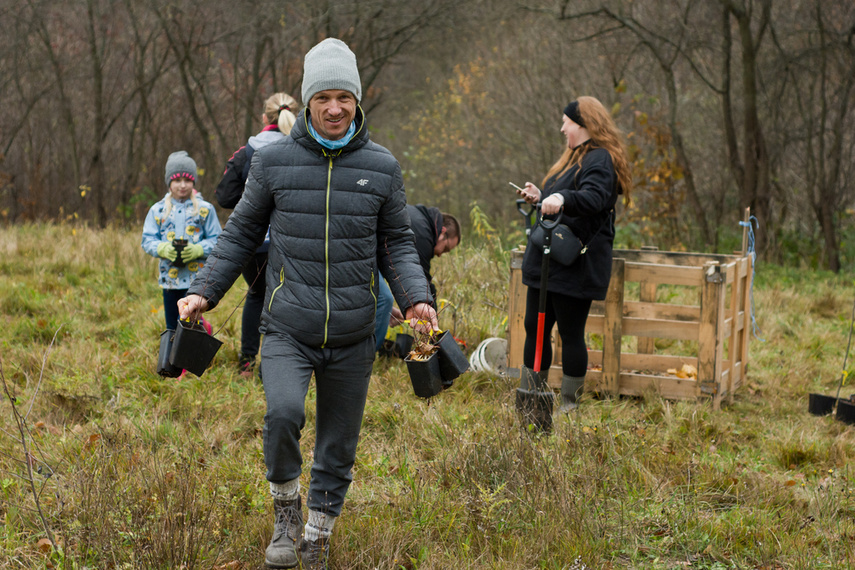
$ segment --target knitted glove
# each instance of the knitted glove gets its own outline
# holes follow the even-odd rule
[[[204,250],[202,244],[187,244],[181,253],[181,258],[184,263],[187,263],[204,255]]]
[[[171,243],[167,242],[161,242],[157,248],[157,253],[159,257],[164,258],[170,261],[175,261],[177,257],[177,252]]]

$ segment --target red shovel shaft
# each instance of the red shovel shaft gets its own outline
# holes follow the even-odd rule
[[[538,314],[537,337],[535,359],[533,368],[535,372],[541,372],[541,361],[543,350],[543,336],[545,317],[545,313],[541,312]]]

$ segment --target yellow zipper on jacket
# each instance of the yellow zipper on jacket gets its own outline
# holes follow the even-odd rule
[[[274,298],[277,292],[283,287],[284,283],[284,264],[280,270],[279,285],[272,291],[268,307],[268,311],[271,312],[272,310],[272,306]]]
[[[329,164],[325,200],[325,294],[326,313],[324,328],[324,339],[321,347],[325,347],[328,338],[330,313],[329,276],[330,269],[329,258],[329,204],[331,189],[331,178],[333,166],[333,155],[328,155]]]

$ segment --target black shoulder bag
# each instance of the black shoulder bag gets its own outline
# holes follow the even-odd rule
[[[581,241],[566,224],[558,224],[552,231],[550,258],[563,265],[572,265],[580,255],[586,253],[588,246]],[[543,248],[545,230],[539,220],[530,233],[530,240],[532,247]],[[605,224],[609,221],[614,210],[611,210],[608,216],[588,241],[589,244],[602,229]]]

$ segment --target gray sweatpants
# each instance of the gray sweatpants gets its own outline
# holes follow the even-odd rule
[[[282,483],[298,478],[301,474],[302,462],[299,441],[305,422],[305,399],[313,372],[316,380],[316,439],[308,498],[308,509],[339,516],[352,476],[352,472],[375,352],[373,335],[353,345],[334,348],[315,348],[304,345],[287,334],[268,331],[261,348],[263,383],[267,404],[264,429],[264,453],[268,481]]]

